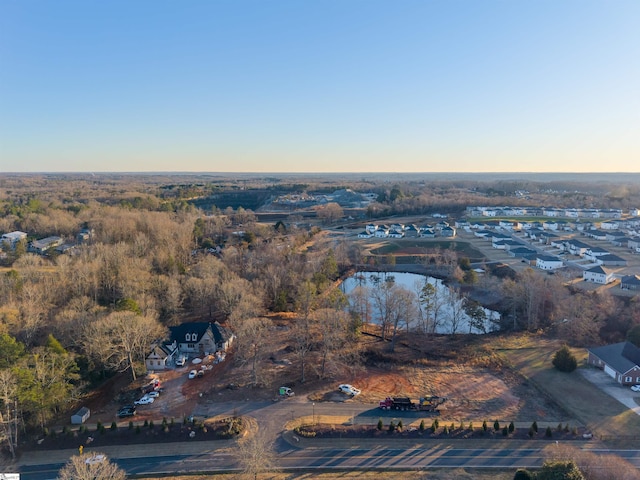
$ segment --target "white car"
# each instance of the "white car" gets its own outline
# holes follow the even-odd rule
[[[632,387],[631,385],[631,390],[635,392],[640,392],[640,385],[633,385]]]
[[[91,465],[99,464],[105,461],[106,461],[106,456],[102,454],[94,454],[94,455],[86,459],[85,462],[86,464]]]
[[[197,371],[195,370],[191,370],[188,375],[189,380],[190,379],[192,379],[196,378],[197,374]]]
[[[143,405],[152,404],[155,400],[156,399],[147,395],[145,395],[138,400],[134,402],[134,404],[139,405]]]
[[[158,391],[154,391],[147,393],[146,396],[152,398],[156,398],[160,396],[160,392]]]
[[[361,393],[361,390],[358,389],[349,384],[340,384],[338,388],[340,392],[353,396],[355,396]]]

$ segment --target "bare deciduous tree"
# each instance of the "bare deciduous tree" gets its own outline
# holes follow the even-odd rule
[[[116,465],[108,461],[108,458],[102,454],[91,452],[71,457],[69,461],[58,473],[58,480],[125,480],[127,474]]]
[[[83,345],[88,354],[107,367],[123,372],[130,369],[133,380],[136,380],[136,364],[144,360],[147,350],[153,342],[166,337],[166,329],[154,318],[147,316],[141,316],[129,311],[114,312],[88,326],[83,333]]]
[[[259,474],[275,471],[275,455],[273,449],[273,441],[263,432],[259,431],[238,441],[238,447],[236,451],[236,456],[244,477],[249,478],[257,479]]]

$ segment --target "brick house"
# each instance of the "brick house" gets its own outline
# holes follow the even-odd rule
[[[588,364],[603,369],[606,374],[622,385],[640,384],[640,349],[630,342],[621,342],[615,344],[592,348],[588,349]]]

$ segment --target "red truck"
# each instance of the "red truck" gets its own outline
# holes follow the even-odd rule
[[[437,411],[438,407],[446,401],[446,397],[432,396],[427,397],[421,397],[417,403],[412,401],[409,397],[387,397],[386,399],[379,402],[379,408],[386,410],[401,410],[406,411],[406,410],[429,411]]]

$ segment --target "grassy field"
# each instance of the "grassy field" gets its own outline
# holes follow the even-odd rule
[[[519,337],[518,339],[502,340],[496,349],[513,368],[559,404],[569,414],[594,432],[598,436],[626,437],[624,441],[629,441],[629,436],[635,436],[640,430],[640,417],[586,380],[579,372],[565,373],[556,370],[551,363],[553,355],[560,346],[559,342],[541,339],[537,337]],[[586,353],[585,349],[573,349],[580,366],[585,364]],[[640,438],[635,443],[640,443]]]

